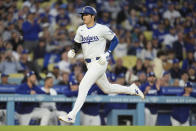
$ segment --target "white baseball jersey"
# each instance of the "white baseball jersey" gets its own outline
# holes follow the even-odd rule
[[[96,23],[95,24],[94,26],[89,28],[85,25],[79,26],[78,30],[77,28],[76,37],[75,35],[74,41],[78,43],[81,43],[82,49],[84,56],[84,58],[93,58],[98,57],[105,52],[106,44],[106,40],[107,40],[111,41],[114,37],[115,35],[107,26]]]

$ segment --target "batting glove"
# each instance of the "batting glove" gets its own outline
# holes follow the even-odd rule
[[[74,58],[75,56],[76,55],[74,50],[72,49],[68,51],[68,58]]]
[[[101,55],[99,61],[98,59],[98,63],[101,65],[104,65],[107,61],[109,58],[110,54],[111,53],[107,51],[107,52]]]

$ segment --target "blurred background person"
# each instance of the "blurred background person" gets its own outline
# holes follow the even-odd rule
[[[54,102],[42,102],[40,105],[41,108],[45,108],[49,110],[50,112],[50,119],[48,125],[58,125],[58,116],[63,115],[65,115],[68,114],[64,111],[58,111],[56,107],[56,103]],[[57,93],[55,89],[53,89],[53,76],[49,74],[48,74],[45,79],[44,84],[44,86],[40,88],[48,95],[52,95],[53,96],[57,95]]]
[[[191,107],[190,105],[184,104],[178,104],[180,105],[175,104],[177,105],[173,105],[172,111],[170,119],[172,124],[172,126],[188,126],[190,125],[189,120],[190,119],[189,115]],[[192,92],[192,84],[190,82],[186,82],[184,86],[184,89],[182,93],[177,94],[177,96],[191,96]]]
[[[161,51],[161,50],[157,53],[157,57],[153,60],[152,64],[153,66],[153,70],[157,78],[161,78],[162,75],[164,71],[164,63],[166,59],[166,56],[165,51]]]
[[[50,112],[49,113],[48,109],[42,108],[40,108],[39,103],[34,102],[30,103],[21,102],[17,102],[16,105],[16,110],[20,126],[21,125],[29,125],[32,118],[41,119],[40,124],[41,125],[47,125],[49,124]],[[36,86],[36,81],[37,81],[36,77],[35,72],[31,71],[32,72],[27,73],[27,82],[24,83],[19,86],[16,90],[16,94],[26,94],[30,95],[41,94],[45,94],[45,92],[40,89],[40,88]]]
[[[8,80],[9,76],[10,75],[2,73],[1,76],[1,81],[0,85],[3,85],[1,86],[5,85],[9,85],[9,84]]]
[[[151,72],[147,74],[147,79],[146,83],[142,84],[140,87],[140,89],[144,92],[145,96],[156,96],[160,95],[160,82],[157,80],[156,79],[155,73],[153,72]],[[155,126],[156,125],[158,113],[157,114],[158,109],[158,105],[156,104],[145,104],[145,125],[151,126]]]

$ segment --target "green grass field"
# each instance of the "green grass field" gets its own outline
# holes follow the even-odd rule
[[[154,127],[138,126],[0,126],[0,131],[196,131],[196,126],[188,127],[175,127],[163,126],[165,127],[158,126]]]

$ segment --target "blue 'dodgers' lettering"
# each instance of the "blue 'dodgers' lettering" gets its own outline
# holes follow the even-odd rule
[[[98,36],[89,36],[89,35],[85,37],[83,35],[82,38],[82,44],[86,43],[90,44],[90,42],[94,42],[99,40]]]

